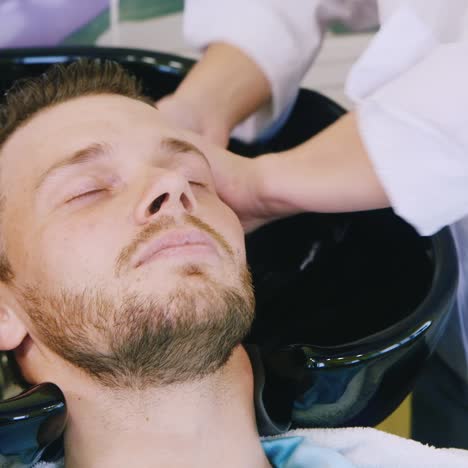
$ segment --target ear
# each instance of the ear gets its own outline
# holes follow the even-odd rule
[[[19,306],[8,289],[4,284],[0,284],[0,351],[6,351],[16,349],[23,341],[28,333],[26,328],[18,313],[19,311]]]

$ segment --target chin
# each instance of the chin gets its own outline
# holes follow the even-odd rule
[[[209,266],[197,263],[186,263],[184,264],[174,265],[169,268],[165,268],[165,273],[148,271],[144,276],[141,276],[137,279],[129,282],[130,288],[125,288],[128,292],[141,293],[157,293],[157,297],[164,297],[172,294],[177,291],[191,291],[202,290],[205,288],[216,288],[223,287],[225,285],[217,281],[217,278],[225,278],[224,272],[214,271]]]
[[[221,268],[208,264],[196,261],[172,264],[163,271],[147,271],[145,276],[141,276],[137,281],[131,281],[133,287],[129,288],[137,293],[155,293],[159,298],[171,296],[175,293],[181,292],[206,295],[210,296],[216,291],[221,291],[227,288],[233,288],[237,290],[243,289],[242,281],[238,273],[226,268]]]
[[[207,268],[199,264],[193,263],[189,264],[183,265],[177,268],[177,273],[184,277],[191,277],[203,279],[209,279],[209,274],[208,276]]]

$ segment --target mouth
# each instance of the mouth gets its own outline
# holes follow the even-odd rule
[[[204,255],[217,252],[214,242],[208,234],[196,229],[188,230],[173,230],[156,238],[145,244],[141,250],[137,254],[133,263],[133,267],[137,268],[154,260],[157,258],[171,256],[178,256],[191,257],[197,255]]]

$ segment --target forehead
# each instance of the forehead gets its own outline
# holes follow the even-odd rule
[[[13,173],[16,180],[22,177],[31,177],[42,169],[46,168],[65,155],[96,141],[103,141],[119,147],[127,145],[134,148],[136,144],[142,150],[151,147],[165,135],[171,132],[171,128],[164,120],[156,109],[145,103],[121,96],[107,95],[81,97],[65,102],[40,112],[12,135],[1,151],[2,183],[8,184],[8,180]]]

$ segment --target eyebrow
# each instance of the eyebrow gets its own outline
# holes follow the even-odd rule
[[[74,152],[69,156],[64,159],[57,162],[47,169],[39,178],[35,185],[35,191],[37,191],[45,181],[48,178],[55,172],[61,169],[76,165],[80,165],[95,161],[106,157],[111,153],[112,149],[110,145],[105,143],[93,143],[85,147]],[[177,138],[167,137],[162,140],[159,145],[159,150],[163,152],[172,154],[185,153],[191,153],[200,156],[211,170],[211,165],[203,152],[190,142]]]
[[[197,147],[188,141],[176,138],[169,137],[163,139],[160,144],[160,148],[164,151],[171,154],[186,153],[192,153],[197,155],[201,157],[211,170],[211,166],[207,158],[203,152]]]
[[[111,151],[110,145],[103,143],[93,143],[86,147],[78,150],[74,152],[69,156],[64,159],[57,162],[50,167],[40,176],[35,185],[35,191],[37,191],[47,178],[59,170],[68,167],[76,165],[80,165],[103,158],[109,155]]]

